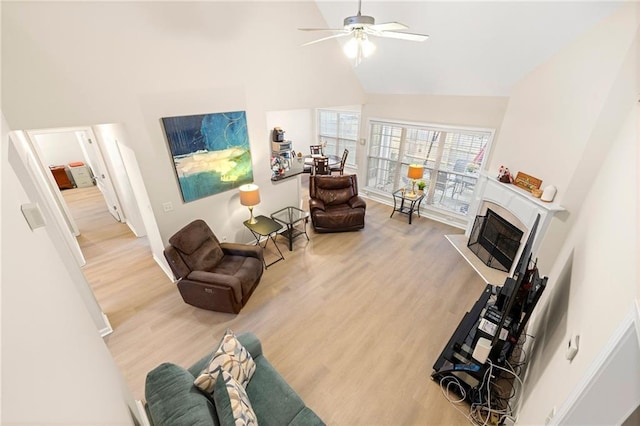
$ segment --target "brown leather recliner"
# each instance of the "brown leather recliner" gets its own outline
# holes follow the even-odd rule
[[[318,232],[333,232],[352,231],[364,228],[365,220],[366,203],[358,194],[357,175],[310,175],[309,192],[310,197],[309,206],[313,227]]]
[[[223,312],[238,313],[246,303],[258,284],[263,273],[263,252],[261,246],[232,243],[220,243],[207,224],[201,220],[195,220],[181,229],[169,239],[169,245],[165,247],[164,254],[176,278],[179,291],[184,301],[189,304],[204,309]]]

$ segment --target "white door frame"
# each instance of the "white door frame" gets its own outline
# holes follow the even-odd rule
[[[133,201],[140,217],[135,230],[131,229],[137,237],[145,236],[148,238],[153,258],[169,278],[173,281],[173,274],[163,254],[164,246],[144,183],[143,177],[140,172],[134,152],[127,143],[126,129],[120,124],[110,124],[108,125],[97,125],[90,127],[84,126],[43,129],[29,131],[32,135],[82,131],[86,131],[95,138],[99,132],[108,127],[117,137],[116,141],[124,166],[124,170],[130,186]],[[59,195],[59,209],[63,214],[65,221],[74,224],[68,226],[76,236],[79,232],[63,198],[52,176],[50,186],[54,188],[53,193]],[[52,175],[38,158],[41,167],[47,176]],[[119,210],[124,216],[124,220],[128,225],[127,211]],[[76,256],[82,254],[78,245]],[[115,181],[119,176],[111,176],[111,181]],[[80,266],[85,264],[83,256]],[[35,151],[36,158],[39,152]]]
[[[56,183],[52,174],[47,167],[43,165],[37,145],[33,141],[28,132],[20,131],[18,132],[13,132],[12,139],[17,153],[20,157],[43,202],[46,203],[59,227],[63,232],[65,242],[79,266],[84,266],[86,261],[78,243],[76,237],[79,233],[78,227],[75,223]]]
[[[14,131],[9,134],[9,163],[20,180],[30,199],[36,202],[46,218],[54,218],[53,223],[45,228],[50,237],[60,254],[61,258],[92,318],[100,335],[104,337],[114,331],[97,301],[93,292],[80,268],[82,266],[78,262],[77,255],[82,256],[75,238],[69,231],[60,210],[54,200],[46,182],[45,175],[29,143],[27,134],[23,131]],[[74,243],[78,250],[74,250]]]
[[[96,185],[102,194],[109,212],[117,222],[126,222],[126,218],[119,200],[111,174],[103,151],[100,143],[96,135],[91,128],[76,131],[75,134],[94,172]]]
[[[37,135],[71,132],[75,130],[71,129],[62,129],[53,129],[45,131],[26,131],[27,141],[34,154],[36,160],[42,170],[48,184],[48,187],[53,196],[58,207],[63,214],[64,219],[70,231],[76,236],[80,234],[77,225],[74,220],[52,174],[48,173],[48,169],[42,160],[43,155],[37,143],[35,143]]]

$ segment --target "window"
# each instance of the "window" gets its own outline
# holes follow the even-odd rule
[[[356,152],[360,118],[360,114],[356,112],[328,110],[318,110],[318,118],[319,140],[324,145],[324,153],[330,155],[335,155],[341,157],[344,149],[348,149],[349,153],[346,164],[347,166],[356,167]]]
[[[466,216],[479,173],[483,165],[484,153],[488,150],[493,134],[492,130],[476,130],[460,128],[451,128],[376,121],[372,121],[370,131],[370,145],[366,185],[369,189],[388,194],[399,188],[412,186],[407,174],[409,164],[420,164],[424,166],[425,198],[421,206],[442,210],[462,216]]]

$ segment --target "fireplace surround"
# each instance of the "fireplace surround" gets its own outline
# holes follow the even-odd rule
[[[553,217],[557,212],[566,210],[558,203],[545,203],[534,197],[528,192],[511,184],[499,182],[495,176],[490,175],[486,172],[481,172],[476,187],[476,191],[469,209],[469,217],[486,215],[487,210],[491,209],[523,232],[521,241],[527,238],[538,214],[540,215],[540,220],[532,247],[532,254],[537,252]],[[474,221],[470,221],[464,234],[447,235],[447,238],[458,251],[486,282],[495,285],[502,285],[505,278],[513,273],[514,265],[510,267],[508,271],[502,271],[486,266],[467,245],[473,229]],[[520,255],[522,243],[515,258]]]

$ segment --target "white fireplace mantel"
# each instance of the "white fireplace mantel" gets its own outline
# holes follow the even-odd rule
[[[479,177],[474,197],[470,205],[469,212],[470,218],[485,214],[487,208],[494,204],[507,212],[521,222],[526,229],[521,229],[524,233],[523,240],[527,239],[530,232],[538,215],[540,215],[540,221],[538,225],[532,248],[532,254],[536,253],[553,217],[557,212],[566,210],[557,203],[544,202],[534,197],[528,192],[512,184],[498,182],[496,177],[483,172]],[[469,220],[464,236],[458,235],[446,236],[461,254],[481,276],[486,282],[500,286],[508,275],[512,275],[515,263],[509,272],[502,272],[491,268],[483,264],[474,253],[467,249],[466,244],[473,228],[474,220]],[[519,257],[523,245],[522,243],[516,259]],[[509,216],[504,218],[510,220]]]
[[[539,213],[540,217],[532,252],[535,253],[546,232],[552,218],[556,212],[565,210],[561,205],[554,203],[544,202],[534,197],[529,192],[511,184],[499,182],[495,176],[489,176],[486,172],[481,174],[475,196],[469,210],[470,216],[475,216],[483,213],[484,202],[494,203],[507,210],[525,225],[527,229],[523,230],[527,237]],[[470,221],[465,233],[466,237],[470,235],[474,221]]]

